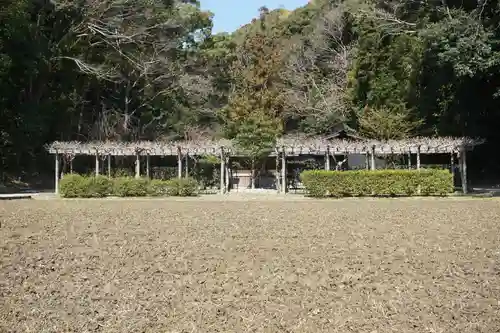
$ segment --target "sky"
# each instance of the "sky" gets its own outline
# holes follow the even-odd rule
[[[213,33],[226,32],[233,32],[241,26],[250,22],[253,18],[258,17],[258,9],[263,6],[265,6],[270,9],[283,8],[290,10],[303,6],[308,3],[308,0],[201,0],[201,7],[205,10],[209,10],[215,14]]]

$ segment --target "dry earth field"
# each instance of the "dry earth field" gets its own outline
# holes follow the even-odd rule
[[[498,200],[433,199],[361,200],[216,202],[204,200],[171,201],[167,200],[45,200],[0,202],[1,269],[0,274],[0,332],[368,332],[444,332],[500,332],[500,204]]]

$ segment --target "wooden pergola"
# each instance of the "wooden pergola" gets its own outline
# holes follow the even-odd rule
[[[420,169],[420,154],[449,154],[453,172],[455,156],[458,157],[461,174],[463,192],[467,194],[467,177],[466,152],[471,150],[476,146],[485,142],[481,139],[446,137],[419,137],[402,140],[379,141],[375,140],[344,140],[298,135],[288,135],[278,139],[268,156],[275,156],[277,161],[281,158],[281,175],[277,177],[277,183],[284,185],[277,191],[286,192],[286,157],[304,155],[325,156],[325,170],[330,170],[330,156],[353,154],[366,154],[366,166],[375,171],[375,157],[393,155],[416,155],[416,168]],[[135,176],[140,178],[140,158],[146,156],[146,176],[149,177],[149,156],[177,156],[178,178],[182,178],[182,161],[184,156],[202,156],[211,155],[219,157],[221,162],[220,192],[225,193],[229,180],[229,174],[227,166],[229,157],[244,157],[232,141],[224,139],[219,140],[207,139],[206,140],[178,141],[96,142],[54,142],[46,146],[48,152],[55,155],[55,190],[58,194],[60,156],[69,156],[71,161],[76,155],[88,155],[95,156],[96,174],[99,175],[99,165],[100,159],[107,159],[109,176],[111,168],[111,156],[136,156]]]

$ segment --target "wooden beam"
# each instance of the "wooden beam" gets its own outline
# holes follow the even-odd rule
[[[189,155],[187,152],[185,155],[185,167],[184,165],[185,171],[185,178],[188,178],[189,176]]]
[[[376,155],[388,155],[392,151],[404,152],[411,150],[412,154],[416,153],[416,147],[421,145],[421,151],[429,154],[450,153],[450,146],[459,149],[462,145],[467,149],[471,149],[475,146],[482,144],[484,140],[478,139],[449,137],[439,138],[414,138],[403,140],[375,141],[368,141],[364,140],[357,142],[345,140],[330,140],[324,137],[302,137],[292,138],[286,136],[278,140],[275,147],[280,150],[284,148],[287,155],[292,156],[301,153],[323,156],[328,146],[336,146],[340,152],[346,150],[350,154],[355,154],[366,150],[366,144],[374,144],[376,148]],[[185,153],[193,155],[208,153],[217,153],[220,147],[224,147],[226,153],[231,152],[233,143],[229,140],[207,140],[203,142],[195,142],[189,141],[175,142],[143,141],[127,143],[123,142],[54,142],[48,145],[46,149],[51,153],[87,155],[94,155],[96,150],[105,151],[113,156],[135,156],[136,150],[148,151],[151,156],[175,156],[179,147]]]
[[[411,151],[409,151],[408,154],[408,168],[410,171],[412,166],[411,159]]]

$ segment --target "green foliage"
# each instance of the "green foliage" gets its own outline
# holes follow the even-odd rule
[[[451,66],[458,77],[466,76],[473,77],[479,73],[487,71],[500,64],[500,53],[496,44],[494,32],[489,30],[479,21],[473,16],[461,9],[450,11],[451,19],[443,20],[431,24],[419,33],[424,37],[428,47],[427,52],[432,54],[437,57],[438,62],[443,66]]]
[[[192,1],[128,1],[104,0],[99,2],[62,0],[54,1],[9,0],[0,11],[0,118],[0,170],[17,173],[20,164],[22,169],[32,168],[44,172],[49,171],[53,165],[46,157],[43,144],[56,140],[132,140],[154,138],[164,135],[174,138],[182,136],[188,127],[202,124],[207,128],[216,121],[206,110],[213,106],[208,96],[211,90],[209,72],[199,52],[200,44],[211,34],[212,14],[201,10],[199,3]],[[129,13],[120,19],[120,13]],[[88,25],[94,21],[98,26]]]
[[[200,188],[206,189],[211,188],[217,186],[220,182],[220,164],[221,162],[219,157],[212,155],[206,155],[197,160],[196,168],[192,169],[191,171],[193,178],[195,178],[199,184]]]
[[[410,102],[414,92],[415,84],[419,74],[423,57],[423,44],[420,38],[407,35],[400,35],[396,36],[386,35],[384,31],[368,30],[360,36],[356,57],[349,76],[352,97],[355,105],[362,106],[368,105],[375,107],[385,105],[396,105],[401,104],[405,105]]]
[[[198,183],[195,179],[191,178],[175,178],[177,179],[172,179],[166,182],[166,186],[168,195],[173,196],[180,196],[184,197],[191,196],[196,196],[198,193]]]
[[[112,190],[112,183],[109,178],[108,178],[104,176],[96,176],[89,178],[91,192],[93,193],[92,197],[104,197],[110,194]]]
[[[75,174],[66,176],[61,180],[59,189],[62,197],[67,198],[100,198],[108,196],[131,197],[139,197],[152,196],[156,197],[167,196],[196,196],[198,193],[198,182],[192,178],[188,178],[165,180],[150,180],[146,178],[118,177],[110,179],[103,176],[85,176]]]
[[[43,145],[55,140],[172,140],[191,139],[203,135],[235,139],[255,158],[265,152],[273,136],[294,132],[328,134],[337,124],[346,123],[370,137],[379,138],[437,135],[484,137],[495,147],[500,141],[497,128],[500,121],[500,9],[497,3],[422,2],[350,0],[342,1],[315,0],[293,11],[261,9],[259,18],[233,33],[211,34],[212,14],[201,9],[198,1],[72,1],[68,0],[52,1],[9,0],[2,8],[0,16],[0,172],[3,176],[36,170],[43,174],[53,173],[53,159],[48,157]],[[160,177],[167,180],[177,173],[173,172]],[[366,107],[376,113],[364,113]]]
[[[65,175],[65,177],[59,181],[59,191],[61,196],[67,198],[85,197],[85,188],[82,186],[85,180],[83,176],[76,174]]]
[[[433,177],[420,177],[419,181],[421,193],[423,195],[444,195],[453,192],[454,188],[453,183],[453,177],[451,173],[445,170],[440,170],[428,169],[422,171],[425,173],[431,173]]]
[[[403,109],[398,109],[396,105],[392,108],[384,106],[377,109],[366,107],[360,112],[358,114],[359,131],[364,137],[373,139],[384,140],[391,140],[403,139],[409,137],[422,125],[422,121],[412,119],[412,115],[407,111]]]
[[[145,178],[120,177],[113,179],[113,195],[121,197],[140,197],[148,195],[148,186],[149,180]]]
[[[155,179],[166,180],[177,177],[178,175],[178,170],[177,166],[164,166],[160,167],[152,167],[151,170],[151,178]]]
[[[183,179],[178,179],[178,195],[181,196],[196,196],[198,193],[198,184],[196,180],[192,178],[181,178]]]
[[[221,161],[219,157],[212,155],[203,155],[198,161],[199,165],[200,164],[217,165],[221,163]]]
[[[107,177],[101,176],[96,176],[86,177],[76,174],[66,175],[59,183],[59,189],[61,197],[68,198],[99,198],[107,196],[111,193],[113,184]]]
[[[257,124],[270,125],[278,134],[283,131],[282,121],[283,105],[282,95],[279,90],[281,80],[279,75],[284,57],[284,53],[278,39],[274,38],[274,20],[270,18],[279,12],[270,13],[262,7],[260,22],[252,25],[252,29],[245,33],[245,37],[235,50],[236,55],[231,63],[230,83],[227,87],[230,91],[227,104],[219,113],[223,124],[225,135],[231,139],[238,135],[246,137],[250,127],[260,126]],[[246,141],[241,136],[239,141]],[[244,143],[243,148],[249,148]]]
[[[169,196],[175,196],[179,195],[178,187],[175,184],[175,183],[174,179],[170,180],[151,180],[148,187],[148,195],[156,197]]]
[[[430,169],[428,170],[380,170],[370,171],[366,170],[354,171],[326,171],[320,170],[304,171],[300,176],[308,194],[313,197],[379,196],[411,196],[419,194],[424,195],[433,195],[442,196],[447,194],[453,192],[453,183],[452,174],[446,170],[440,170]]]
[[[125,168],[116,168],[118,169],[113,169],[112,173],[112,177],[116,178],[127,177],[133,177],[134,173],[131,169]]]
[[[238,148],[244,155],[249,157],[253,161],[257,160],[262,157],[268,155],[268,154],[274,146],[277,135],[277,131],[276,124],[271,119],[267,119],[263,117],[259,118],[254,116],[246,119],[240,126],[236,135],[235,140]]]

